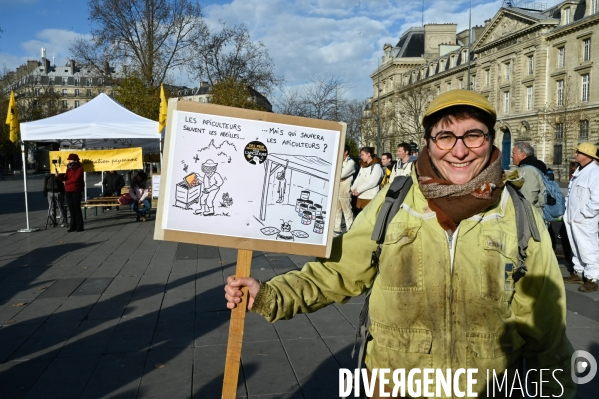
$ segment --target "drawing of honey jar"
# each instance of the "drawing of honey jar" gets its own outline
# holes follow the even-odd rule
[[[312,213],[309,211],[304,211],[302,216],[301,223],[304,225],[310,225],[312,221]]]
[[[321,216],[317,216],[316,215],[315,220],[313,231],[318,234],[323,234],[324,228],[324,220]]]

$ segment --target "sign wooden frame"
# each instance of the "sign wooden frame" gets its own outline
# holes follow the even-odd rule
[[[322,245],[274,240],[261,240],[252,238],[163,229],[164,215],[165,195],[159,196],[154,238],[159,240],[227,247],[248,250],[255,250],[313,256],[322,257],[329,257],[331,249],[334,225],[334,216],[336,212],[338,192],[345,139],[346,123],[312,119],[265,112],[242,109],[175,99],[170,99],[165,138],[161,179],[161,187],[165,189],[171,186],[169,179],[169,169],[173,167],[174,161],[171,149],[173,143],[174,127],[173,116],[176,111],[180,111],[265,122],[301,127],[339,131],[338,147],[339,151],[331,161],[336,163],[334,176],[330,176],[330,181],[333,187],[332,196],[330,200],[330,212],[328,216],[326,245]]]

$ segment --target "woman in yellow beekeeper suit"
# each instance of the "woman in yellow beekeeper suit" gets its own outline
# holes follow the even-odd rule
[[[307,263],[301,271],[293,271],[263,283],[251,278],[228,278],[225,288],[228,308],[234,308],[240,300],[242,286],[248,286],[248,309],[262,315],[270,322],[293,317],[297,313],[312,312],[332,303],[344,303],[372,288],[370,299],[371,339],[367,344],[365,362],[370,373],[375,369],[417,369],[478,369],[474,390],[480,398],[488,396],[487,376],[507,374],[508,387],[512,386],[522,360],[526,359],[528,375],[520,374],[520,380],[542,384],[542,395],[570,398],[575,396],[576,388],[570,376],[570,360],[573,350],[565,334],[565,294],[561,274],[541,215],[533,212],[541,241],[529,240],[526,261],[529,272],[515,283],[509,269],[518,263],[518,239],[514,204],[505,185],[499,148],[494,147],[496,112],[488,100],[473,91],[456,90],[443,93],[431,102],[423,118],[425,144],[412,173],[413,184],[400,209],[387,228],[378,271],[370,264],[371,254],[377,247],[371,236],[378,213],[385,198],[386,188],[358,216],[349,232],[334,239],[330,258]],[[466,378],[459,380],[460,391],[466,391]],[[394,387],[391,380],[384,388],[390,393]]]

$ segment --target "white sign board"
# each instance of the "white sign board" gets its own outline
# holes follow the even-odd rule
[[[156,174],[153,174],[152,177],[152,198],[159,198],[160,182],[160,175]]]
[[[161,200],[161,228],[166,231],[194,233],[239,239],[323,247],[327,246],[334,221],[336,178],[338,173],[343,125],[335,124],[338,130],[326,129],[308,126],[188,111],[176,110],[169,113],[168,156],[167,168],[163,172]],[[287,252],[295,252],[286,247]]]

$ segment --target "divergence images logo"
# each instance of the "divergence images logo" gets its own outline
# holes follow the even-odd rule
[[[594,378],[597,373],[597,363],[594,357],[590,353],[583,350],[579,350],[574,352],[571,358],[571,376],[573,381],[577,384],[585,384],[589,382]],[[578,376],[583,374],[587,372],[586,376]]]

